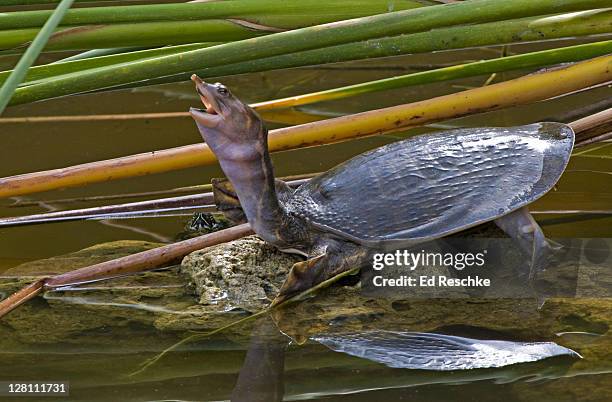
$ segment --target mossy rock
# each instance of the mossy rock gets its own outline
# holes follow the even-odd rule
[[[279,291],[292,265],[303,259],[297,256],[280,252],[275,248],[255,236],[249,236],[226,244],[194,252],[184,258],[181,264],[181,272],[190,278],[199,297],[199,302],[204,305],[215,304],[226,310],[238,308],[254,312],[266,307]]]

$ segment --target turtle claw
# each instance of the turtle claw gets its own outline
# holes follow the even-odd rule
[[[543,296],[538,294],[537,296],[536,294],[536,306],[538,311],[542,310],[547,300],[547,298]]]
[[[287,278],[281,288],[278,294],[271,304],[272,307],[278,305],[294,296],[299,294],[311,288],[325,279],[322,274],[325,272],[325,268],[327,265],[326,253],[309,259],[308,260],[295,263],[292,267]]]
[[[286,299],[287,298],[279,294],[273,299],[269,306],[271,308],[275,307],[280,304],[284,302]]]
[[[535,306],[538,311],[542,309],[546,302],[547,298],[536,285],[536,277],[531,275],[528,279],[528,285],[531,291],[531,293],[535,302]]]

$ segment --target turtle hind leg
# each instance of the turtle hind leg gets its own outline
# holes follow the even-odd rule
[[[296,295],[297,295],[341,273],[357,267],[361,267],[367,260],[367,253],[366,249],[353,243],[338,241],[331,241],[324,249],[322,253],[304,261],[298,262],[293,265],[288,275],[277,296],[272,303],[273,306],[277,305]]]
[[[547,240],[542,230],[526,207],[524,207],[495,220],[495,222],[506,234],[516,241],[525,254],[529,256],[531,261],[529,276],[530,280],[534,280],[538,272],[543,271],[548,264],[549,258],[558,247]]]

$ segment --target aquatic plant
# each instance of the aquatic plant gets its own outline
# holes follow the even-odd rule
[[[612,56],[602,56],[597,58],[576,63],[567,67],[530,75],[503,82],[417,102],[275,130],[270,131],[269,146],[272,152],[344,141],[360,137],[390,132],[433,122],[547,99],[609,81],[612,77]],[[84,164],[65,168],[10,177],[0,179],[0,198],[86,184],[168,171],[215,163],[215,157],[205,144],[195,144],[170,149]]]
[[[3,112],[15,90],[26,75],[29,68],[34,62],[51,36],[53,32],[72,4],[73,0],[63,0],[54,11],[50,13],[44,25],[36,35],[28,48],[23,55],[15,68],[6,79],[3,83],[0,89],[0,115]]]
[[[502,3],[489,0],[472,0],[465,2],[448,4],[398,11],[339,22],[291,30],[225,44],[93,68],[46,76],[47,80],[40,82],[25,82],[24,87],[17,90],[12,102],[16,104],[115,87],[145,81],[149,84],[187,79],[189,74],[196,72],[202,77],[206,77],[358,59],[454,48],[521,41],[609,32],[612,16],[609,10],[594,10],[584,13],[548,16],[552,13],[587,10],[606,6],[606,2],[599,0],[547,0],[536,2],[521,0],[509,0]],[[497,21],[493,26],[486,24]]]

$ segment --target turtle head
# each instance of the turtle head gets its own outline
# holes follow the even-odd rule
[[[255,232],[265,240],[274,244],[285,245],[286,242],[279,233],[285,219],[285,211],[280,205],[275,186],[273,167],[269,154],[267,143],[267,132],[262,121],[255,111],[235,97],[226,87],[220,84],[209,84],[200,79],[196,74],[191,77],[205,109],[191,108],[190,112],[204,140],[216,156],[223,171],[233,187],[244,215]],[[238,204],[232,200],[233,207]]]
[[[195,83],[196,89],[204,106],[204,109],[191,108],[190,112],[203,138],[218,158],[241,159],[257,156],[252,152],[260,148],[260,144],[267,141],[267,133],[262,121],[256,112],[233,95],[228,88],[219,83],[211,84],[205,82],[195,74],[190,79]]]

